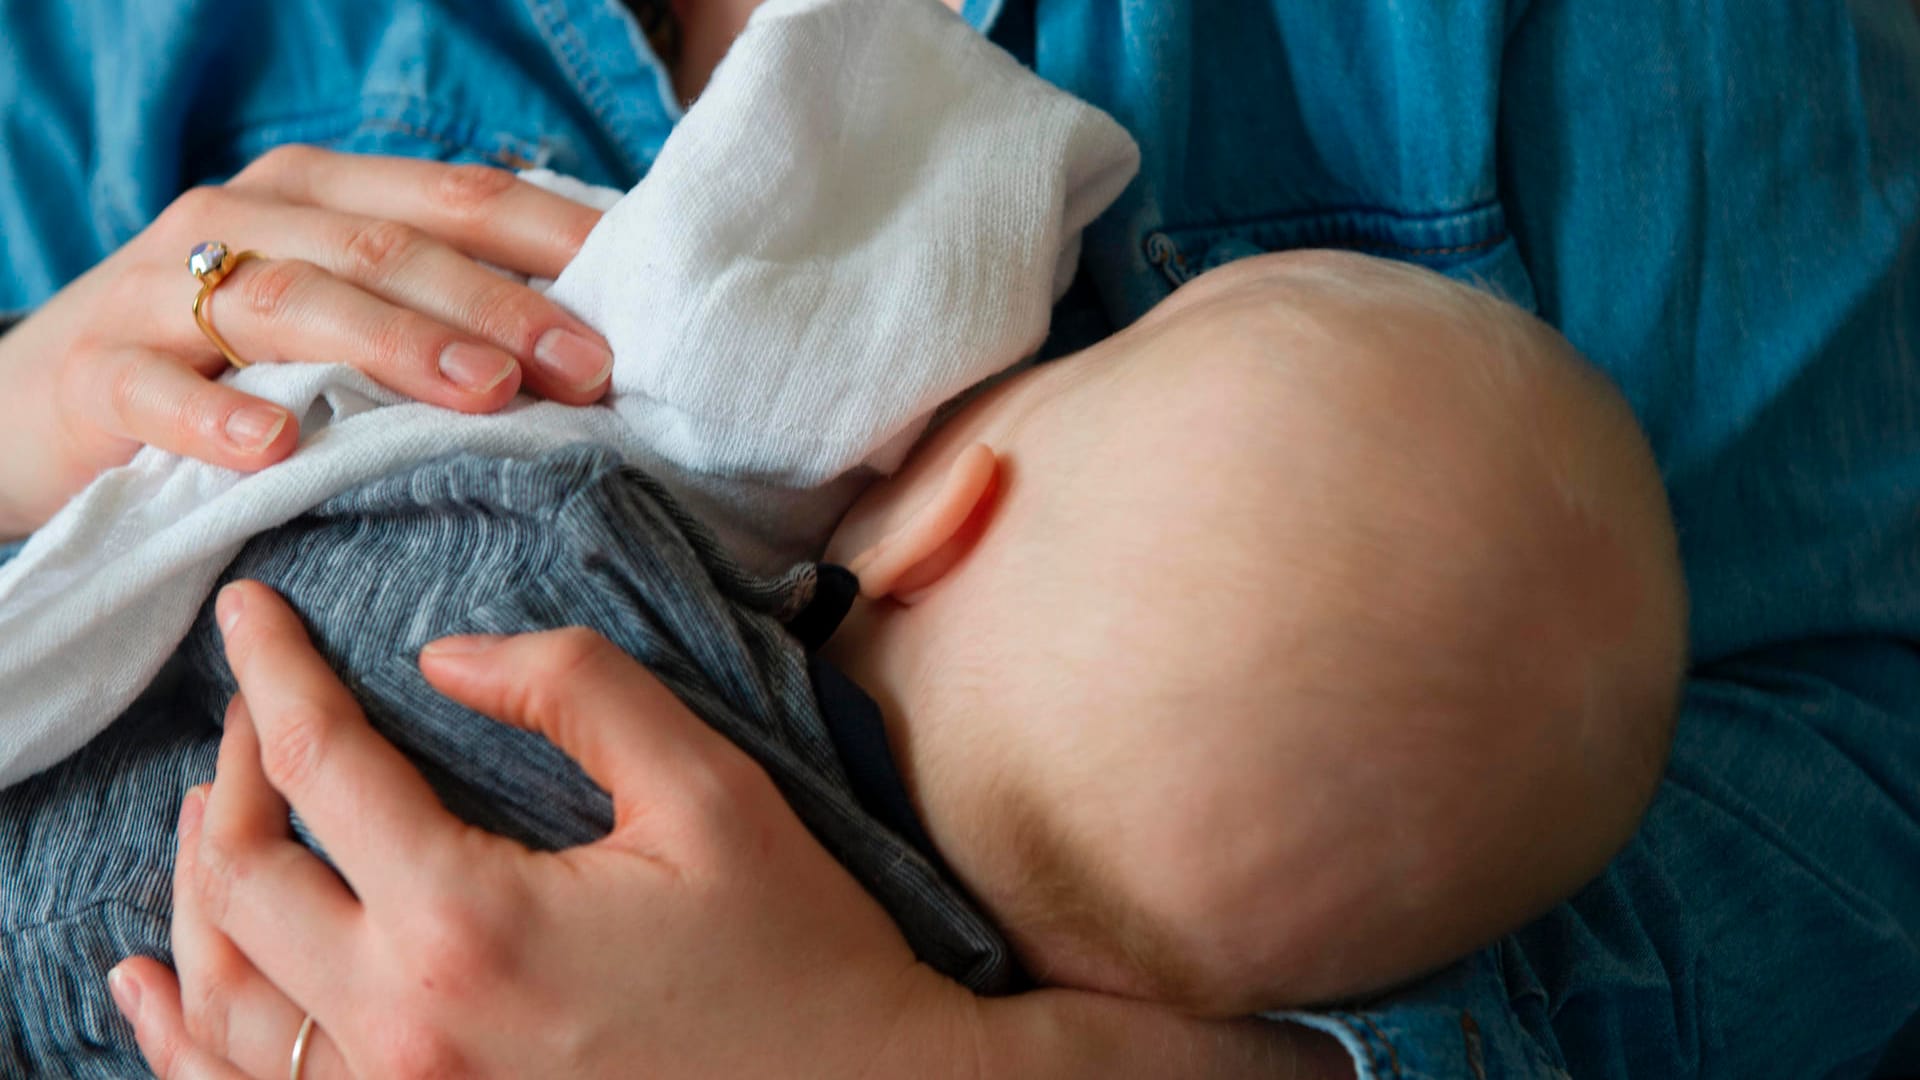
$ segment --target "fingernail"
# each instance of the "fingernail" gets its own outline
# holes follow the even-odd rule
[[[454,342],[443,349],[439,359],[439,369],[445,378],[468,391],[482,393],[492,390],[512,374],[517,366],[513,358],[495,349],[464,342]]]
[[[141,990],[136,980],[124,970],[124,961],[109,971],[107,979],[112,997],[125,1017],[130,1021],[138,1015]]]
[[[443,638],[429,643],[421,649],[422,656],[463,656],[481,652],[492,648],[503,639],[497,635],[474,634]]]
[[[240,450],[252,452],[262,449],[272,442],[283,430],[289,415],[281,410],[262,405],[247,405],[234,411],[226,421],[225,432],[229,441]]]
[[[188,790],[182,801],[177,826],[177,833],[181,838],[190,835],[198,826],[203,817],[206,797],[206,785],[198,785]]]
[[[244,612],[244,595],[237,582],[223,587],[216,601],[216,617],[223,634],[230,634]]]
[[[612,370],[613,356],[608,349],[574,332],[556,328],[543,335],[537,343],[534,352],[535,360],[554,377],[573,390],[584,391],[597,387],[606,381]]]

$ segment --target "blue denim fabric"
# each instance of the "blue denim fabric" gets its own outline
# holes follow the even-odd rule
[[[1669,484],[1692,587],[1696,658],[1674,769],[1639,838],[1599,883],[1542,921],[1416,989],[1324,1022],[1347,1034],[1367,1076],[1859,1076],[1920,1000],[1920,890],[1914,887],[1920,732],[1920,355],[1920,18],[1904,0],[1754,0],[1736,5],[1642,0],[1304,4],[1265,0],[968,0],[966,15],[1043,76],[1113,112],[1143,147],[1142,176],[1088,234],[1083,276],[1056,315],[1056,353],[1123,326],[1204,268],[1260,251],[1330,244],[1414,261],[1495,290],[1539,312],[1616,378],[1648,430]],[[0,282],[0,310],[31,307],[139,228],[184,185],[220,177],[269,144],[288,140],[510,164],[537,159],[598,182],[629,183],[647,167],[677,113],[639,34],[614,0],[383,0],[233,5],[204,0],[1,0],[0,216],[9,276]]]
[[[591,842],[612,827],[611,802],[569,758],[539,736],[482,717],[434,693],[416,667],[419,646],[452,632],[512,633],[570,625],[590,626],[648,665],[697,715],[756,758],[816,837],[882,902],[923,961],[979,991],[1006,991],[1020,977],[1005,943],[938,867],[860,802],[815,695],[815,666],[781,621],[805,611],[818,579],[810,563],[775,581],[752,578],[731,566],[702,528],[680,515],[664,492],[605,449],[581,446],[525,461],[454,457],[365,485],[248,544],[225,575],[273,585],[301,613],[318,647],[352,687],[374,725],[422,770],[447,806],[469,822],[545,850]],[[12,998],[0,1015],[0,1076],[141,1076],[131,1030],[117,1018],[104,984],[106,970],[130,952],[166,956],[174,825],[185,788],[211,778],[224,706],[234,691],[208,604],[163,677],[128,714],[76,756],[0,795],[0,983]],[[837,694],[858,693],[842,678]]]

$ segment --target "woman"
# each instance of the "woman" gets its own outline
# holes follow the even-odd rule
[[[966,5],[965,16],[1041,74],[1112,112],[1143,145],[1143,176],[1088,236],[1081,282],[1056,316],[1058,350],[1126,325],[1203,268],[1260,250],[1338,245],[1409,258],[1485,284],[1542,313],[1623,385],[1663,462],[1688,555],[1696,665],[1667,781],[1639,836],[1596,884],[1525,931],[1365,1010],[1304,1018],[1348,1051],[1302,1067],[1377,1075],[1866,1075],[1920,1002],[1920,827],[1909,795],[1919,774],[1920,580],[1910,496],[1920,449],[1912,357],[1920,252],[1920,28],[1910,5],[1811,11],[1769,3],[1721,24],[1670,5],[1311,5],[1138,1],[1097,9],[1010,0]],[[1297,1026],[1205,1025],[1118,1002],[1050,991],[983,1005],[913,975],[872,913],[723,749],[702,742],[637,673],[578,639],[527,638],[444,659],[449,686],[486,710],[547,729],[607,782],[685,829],[634,836],[713,892],[697,907],[612,852],[526,864],[426,819],[409,845],[360,840],[422,815],[417,785],[372,746],[268,596],[246,595],[231,632],[246,701],[214,796],[182,813],[195,883],[178,925],[183,984],[149,964],[124,968],[156,1066],[169,1076],[277,1073],[311,1009],[306,1074],[595,1065],[646,1071],[906,1071],[921,1055],[1044,1071],[1242,1071],[1260,1054],[1323,1053]],[[626,15],[607,2],[542,0],[448,7],[398,1],[318,16],[289,5],[238,13],[184,0],[123,11],[104,1],[67,19],[9,13],[10,129],[54,131],[52,152],[4,154],[3,223],[16,273],[0,306],[40,310],[0,341],[0,375],[25,388],[6,400],[7,527],[24,532],[95,471],[149,440],[248,467],[289,453],[292,437],[197,375],[223,363],[186,318],[193,287],[175,261],[196,241],[224,236],[284,258],[237,274],[221,324],[237,351],[265,360],[357,345],[377,378],[457,408],[497,408],[517,379],[563,400],[590,400],[593,343],[539,347],[567,318],[473,274],[461,256],[551,273],[591,224],[488,174],[297,152],[268,157],[226,189],[187,198],[84,278],[52,290],[123,243],[185,183],[221,177],[279,141],[549,165],[592,181],[630,183],[752,6],[690,3],[679,9],[680,68],[670,80]],[[250,766],[256,725],[273,775],[307,818],[338,814],[335,853],[361,896],[351,905],[300,869],[268,826],[278,803]],[[485,907],[432,871],[437,859],[490,868],[505,906]],[[642,767],[664,753],[718,778],[690,790]],[[596,934],[637,909],[656,932],[619,947]],[[832,942],[830,971],[791,941]],[[615,689],[644,707],[600,712]]]

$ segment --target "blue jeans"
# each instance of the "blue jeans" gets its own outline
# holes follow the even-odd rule
[[[790,631],[812,622],[823,571],[807,564],[774,581],[749,577],[730,565],[699,525],[681,516],[665,493],[603,449],[579,446],[525,462],[457,456],[350,491],[248,545],[225,576],[258,580],[277,588],[301,612],[317,645],[360,697],[374,726],[420,766],[448,808],[474,824],[548,850],[591,841],[611,828],[610,801],[571,760],[541,737],[476,715],[431,691],[415,665],[420,645],[453,632],[513,633],[569,625],[590,626],[648,665],[695,713],[758,760],[812,832],[886,907],[923,960],[979,991],[1007,991],[1020,977],[1005,943],[902,824],[862,796],[875,789],[843,761],[839,721],[821,706],[859,692],[808,655]],[[106,996],[105,973],[126,954],[167,956],[174,822],[186,788],[211,779],[225,705],[234,689],[208,605],[162,678],[109,731],[62,764],[0,793],[0,983],[13,998],[0,1017],[0,1075],[144,1076],[131,1033]]]

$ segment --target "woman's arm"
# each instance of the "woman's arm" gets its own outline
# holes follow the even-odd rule
[[[239,685],[215,784],[184,807],[175,932],[179,981],[151,960],[123,964],[113,983],[161,1077],[283,1075],[299,1020],[310,1010],[323,1034],[308,1063],[308,1077],[563,1073],[567,1075],[1350,1075],[1330,1040],[1289,1025],[1193,1021],[1145,1004],[1061,990],[983,1001],[917,962],[886,915],[805,831],[757,765],[694,717],[639,665],[587,631],[448,640],[422,654],[423,670],[438,689],[466,705],[550,737],[612,794],[617,824],[603,841],[560,853],[536,854],[450,818],[412,767],[366,726],[351,698],[307,643],[296,617],[270,590],[244,583],[223,592],[218,611]],[[339,877],[287,835],[285,794],[337,864]]]
[[[0,337],[0,461],[0,540],[29,533],[102,470],[124,462],[144,443],[239,470],[256,470],[293,452],[299,427],[283,409],[220,383],[227,362],[202,334],[191,313],[199,285],[182,263],[201,241],[217,240],[267,256],[242,263],[207,301],[208,316],[241,357],[253,362],[310,361],[350,363],[393,389],[465,413],[496,411],[523,386],[561,402],[586,403],[604,394],[612,357],[596,333],[537,293],[486,269],[477,259],[533,275],[556,276],[598,220],[598,212],[491,168],[341,154],[292,145],[269,153],[224,186],[195,188],[178,198],[151,226]]]

